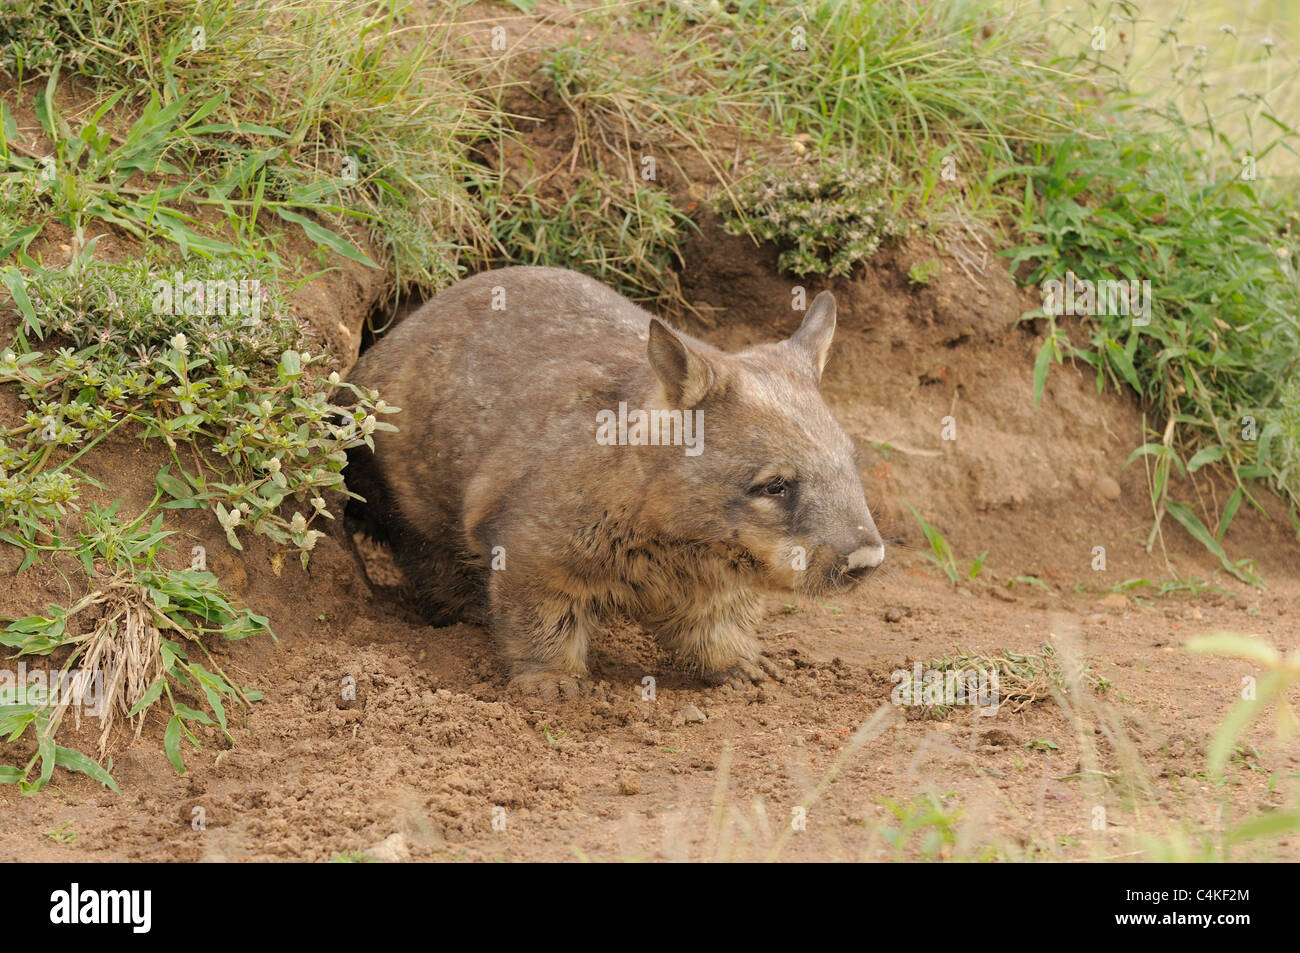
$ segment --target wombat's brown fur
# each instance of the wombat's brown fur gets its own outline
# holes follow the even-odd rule
[[[793,338],[729,354],[674,330],[593,279],[560,268],[514,267],[477,275],[441,292],[363,355],[351,377],[402,410],[388,418],[400,431],[376,433],[376,450],[353,452],[346,474],[348,486],[368,502],[349,506],[349,517],[392,544],[407,581],[434,624],[449,624],[481,603],[518,686],[550,696],[576,693],[585,685],[587,644],[611,615],[630,614],[709,681],[743,684],[773,671],[752,638],[760,589],[827,592],[848,587],[881,564],[885,549],[866,505],[850,442],[817,390],[835,327],[835,303],[829,292],[818,295]],[[646,445],[638,411],[668,411],[659,445]],[[627,442],[608,445],[619,437],[620,404],[626,404]]]

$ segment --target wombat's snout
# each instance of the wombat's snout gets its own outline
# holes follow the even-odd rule
[[[856,547],[843,556],[843,568],[845,576],[855,581],[864,578],[881,565],[885,556],[884,543],[874,525],[857,526],[858,536]]]

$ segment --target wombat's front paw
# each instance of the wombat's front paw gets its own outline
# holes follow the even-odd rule
[[[778,681],[782,680],[782,675],[778,667],[767,657],[761,655],[753,658],[742,658],[726,669],[705,673],[704,678],[711,684],[718,685],[727,684],[736,689],[742,689],[748,685],[761,682],[769,676]]]
[[[589,679],[569,673],[544,671],[517,674],[511,680],[509,687],[511,692],[526,696],[540,696],[541,700],[549,702],[558,699],[572,699],[590,693],[592,687]]]

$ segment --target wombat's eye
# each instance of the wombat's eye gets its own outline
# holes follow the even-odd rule
[[[787,493],[789,489],[789,484],[783,477],[776,477],[765,484],[760,488],[763,495],[775,497],[784,497]]]

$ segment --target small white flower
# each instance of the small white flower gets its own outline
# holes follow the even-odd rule
[[[302,549],[306,551],[312,550],[321,534],[318,530],[310,530],[305,535],[302,544]]]
[[[328,382],[332,385],[336,385],[340,383],[341,379],[337,371],[333,371],[335,372],[331,372],[328,378]]]
[[[281,468],[281,462],[279,458],[273,458],[268,462],[267,467],[268,471],[273,474],[280,472]]]
[[[290,529],[293,534],[300,534],[304,532],[307,526],[305,518],[300,512],[295,512],[290,523]]]
[[[188,343],[186,336],[182,333],[178,333],[170,339],[171,346],[177,350],[184,352],[187,349]]]

